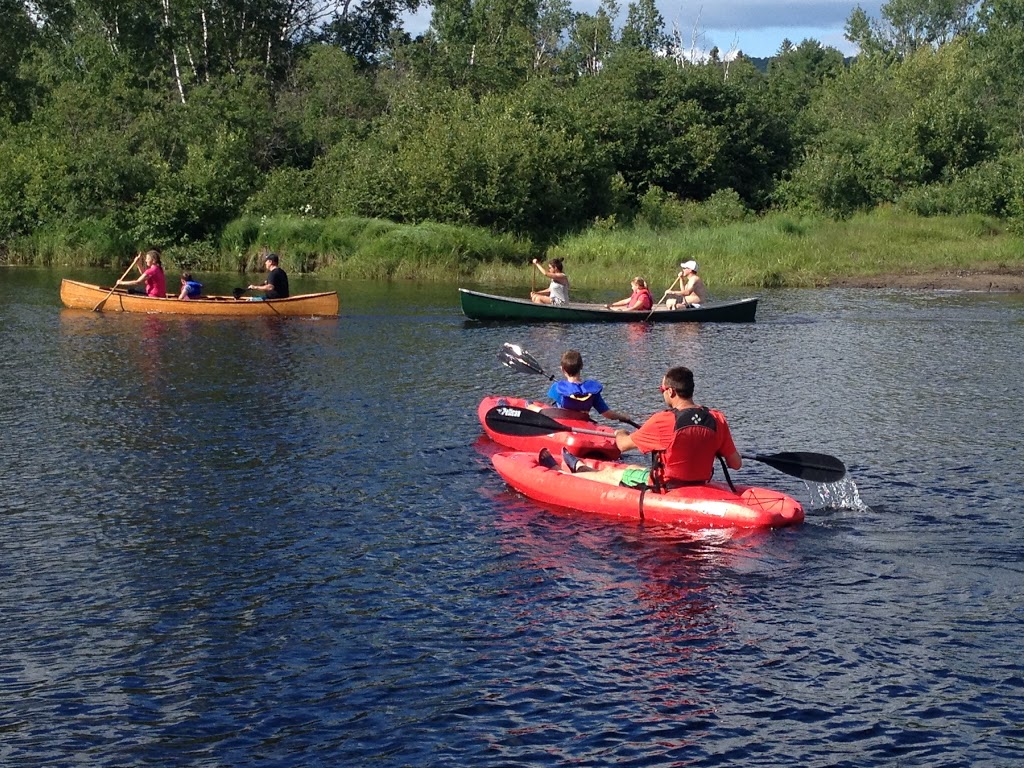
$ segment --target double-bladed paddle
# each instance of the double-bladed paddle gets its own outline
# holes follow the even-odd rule
[[[502,364],[519,372],[539,374],[545,376],[551,381],[556,381],[555,377],[545,372],[536,359],[527,351],[517,344],[505,343],[497,355],[498,359]],[[639,429],[639,425],[634,421],[626,419],[624,423]]]
[[[783,473],[805,480],[822,483],[837,482],[846,476],[847,471],[843,462],[837,458],[827,454],[811,452],[781,452],[772,454],[741,454],[743,458],[766,464]]]
[[[535,358],[527,351],[517,344],[505,343],[497,355],[498,359],[502,364],[519,372],[537,374],[545,376],[551,381],[555,381],[555,377],[546,373]]]
[[[529,409],[506,405],[498,405],[485,412],[485,423],[490,429],[501,434],[524,437],[546,435],[558,431],[612,437],[612,432],[567,426],[538,412]]]
[[[837,482],[846,475],[846,468],[842,461],[832,455],[810,452],[781,452],[773,454],[743,454],[743,458],[766,464],[783,473],[805,480],[822,483]],[[495,432],[513,436],[540,436],[561,431],[608,436],[610,433],[567,426],[541,413],[527,409],[508,406],[496,406],[485,413],[485,424]]]

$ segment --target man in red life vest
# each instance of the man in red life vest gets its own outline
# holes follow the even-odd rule
[[[651,416],[636,432],[616,431],[616,442],[621,452],[635,448],[645,453],[654,451],[663,452],[662,477],[651,480],[651,470],[638,466],[630,466],[623,468],[597,470],[563,450],[563,458],[569,471],[590,473],[587,479],[636,487],[652,485],[669,487],[683,485],[703,484],[711,479],[716,458],[721,455],[729,467],[739,470],[743,461],[735,447],[727,421],[721,412],[698,405],[693,401],[694,385],[693,372],[688,368],[681,366],[668,369],[659,387],[668,409]],[[549,454],[541,457],[541,463],[552,468],[559,466]]]

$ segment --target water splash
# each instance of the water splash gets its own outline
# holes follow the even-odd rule
[[[855,482],[848,475],[841,480],[833,483],[820,483],[805,481],[810,497],[810,509],[845,509],[863,512],[870,511],[870,507],[863,502]]]

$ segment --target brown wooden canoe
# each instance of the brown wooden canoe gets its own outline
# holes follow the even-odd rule
[[[120,288],[111,293],[109,288],[63,279],[61,283],[60,298],[64,305],[68,308],[117,312],[234,316],[337,316],[339,309],[339,300],[337,291],[299,295],[283,299],[263,300],[236,299],[230,296],[206,296],[196,299],[180,300],[175,297],[160,298],[129,294]]]

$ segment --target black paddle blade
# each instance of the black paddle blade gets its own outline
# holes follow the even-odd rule
[[[760,455],[743,455],[745,458],[764,463],[782,472],[801,479],[814,482],[827,483],[840,481],[846,475],[847,471],[843,462],[836,457],[826,454],[810,452],[782,452],[774,454]]]
[[[497,356],[499,361],[504,365],[520,372],[547,375],[533,356],[528,352],[515,344],[505,343],[502,347]]]
[[[514,436],[538,436],[550,434],[559,431],[575,431],[570,427],[566,426],[538,412],[527,409],[510,406],[496,406],[485,412],[485,424],[496,433]]]
[[[237,300],[240,299],[245,292],[245,289],[239,287],[235,287],[232,292],[233,297]]]

